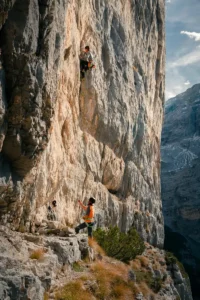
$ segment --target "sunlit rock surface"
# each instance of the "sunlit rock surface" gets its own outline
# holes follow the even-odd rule
[[[1,188],[2,192],[0,203],[2,223],[10,223],[12,228],[23,228],[34,231],[35,225],[46,219],[47,207],[53,199],[57,200],[57,217],[60,222],[74,224],[79,221],[80,211],[77,205],[77,199],[86,200],[91,195],[97,198],[97,221],[99,225],[118,225],[124,232],[134,224],[145,239],[155,245],[162,246],[164,237],[160,195],[160,137],[163,117],[164,87],[165,38],[164,23],[164,0],[148,1],[91,1],[63,0],[56,2],[52,0],[3,1],[4,10],[9,12],[2,17],[1,41],[3,68],[1,72],[1,87],[5,92],[1,101]],[[89,45],[94,55],[96,68],[88,72],[84,81],[80,84],[79,63],[80,48]]]
[[[80,282],[80,278],[86,278],[82,290],[83,293],[91,291],[89,299],[99,299],[93,287],[95,282],[98,292],[98,286],[102,288],[101,280],[97,276],[95,279],[94,265],[105,265],[105,273],[115,267],[119,286],[127,290],[127,281],[130,287],[135,285],[135,297],[132,292],[126,298],[131,300],[135,299],[148,300],[152,299],[159,300],[192,300],[188,278],[179,267],[176,263],[171,264],[165,260],[165,251],[146,244],[146,249],[142,256],[138,256],[132,263],[126,264],[108,257],[100,255],[95,247],[91,248],[88,245],[87,236],[83,234],[75,236],[71,233],[67,234],[66,230],[60,232],[63,236],[48,235],[50,236],[28,234],[11,231],[6,227],[0,225],[0,300],[18,300],[22,299],[39,300],[43,300],[47,298],[50,300],[61,299],[55,296],[58,291],[62,290],[63,286],[71,282]],[[157,288],[156,282],[161,285],[155,294],[145,283],[145,278],[152,278],[152,290]],[[140,282],[139,275],[140,271],[143,275],[143,286]],[[78,296],[73,295],[75,300],[81,299],[81,290]],[[116,271],[123,267],[123,274],[117,273]],[[87,256],[87,260],[79,261]],[[109,282],[110,278],[108,276],[106,280]],[[117,295],[114,299],[120,299]],[[69,299],[69,297],[64,298]]]

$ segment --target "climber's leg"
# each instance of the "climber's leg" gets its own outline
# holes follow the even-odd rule
[[[80,60],[80,69],[81,79],[85,77],[85,73],[88,69],[88,62],[83,60]]]
[[[80,72],[81,78],[84,78],[84,61],[82,60],[80,60]]]
[[[84,223],[82,223],[75,228],[76,235],[77,234],[80,232],[78,231],[87,227],[87,225],[84,221]]]
[[[94,223],[92,222],[87,224],[88,228],[88,237],[91,238],[93,237],[93,229]]]

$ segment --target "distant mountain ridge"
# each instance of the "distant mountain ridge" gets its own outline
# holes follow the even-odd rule
[[[200,84],[196,84],[185,92],[167,101],[165,108],[165,118],[162,135],[161,151],[162,167],[161,173],[162,183],[162,190],[163,210],[165,221],[166,227],[167,225],[165,246],[175,252],[186,266],[190,274],[192,282],[194,295],[194,299],[200,299],[199,293],[196,289],[200,283],[199,279],[200,277],[200,214]],[[176,237],[182,236],[184,242],[180,243],[180,246],[174,245],[174,237],[172,238],[173,233],[177,233]]]

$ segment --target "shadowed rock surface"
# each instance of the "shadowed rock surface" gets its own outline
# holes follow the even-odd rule
[[[1,108],[1,172],[0,187],[2,191],[0,203],[2,224],[10,224],[11,228],[35,231],[35,224],[41,223],[47,216],[47,206],[53,199],[57,200],[57,219],[61,222],[75,224],[80,216],[76,203],[79,198],[85,200],[91,195],[97,198],[97,225],[118,225],[124,232],[134,225],[146,241],[162,247],[164,238],[160,196],[160,138],[163,114],[164,90],[165,35],[164,28],[164,0],[124,1],[89,1],[19,0],[7,1],[3,0],[1,5],[3,9],[1,16],[1,44],[2,54],[1,85],[2,93]],[[88,73],[84,81],[80,85],[79,74],[79,58],[80,48],[88,44],[95,55],[95,69]]]
[[[200,299],[199,288],[200,280],[200,183],[200,92],[200,84],[197,84],[183,93],[167,101],[165,109],[165,120],[162,135],[162,145],[161,149],[162,155],[162,189],[163,209],[166,227],[166,239],[165,243],[167,248],[175,252],[179,258],[184,264],[190,276],[194,295],[194,299]]]

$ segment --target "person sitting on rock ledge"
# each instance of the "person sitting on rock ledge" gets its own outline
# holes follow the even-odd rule
[[[56,212],[57,204],[56,200],[53,200],[51,204],[53,204],[48,206],[47,219],[52,221],[56,221],[57,219]]]
[[[93,63],[93,57],[90,51],[89,45],[88,47],[87,45],[80,55],[80,68],[81,78],[82,80],[85,76],[85,72],[90,69],[95,67],[95,65]]]
[[[79,204],[86,212],[85,216],[83,217],[84,223],[82,223],[75,228],[76,235],[77,234],[80,232],[78,231],[87,227],[88,229],[88,237],[91,238],[92,238],[92,232],[94,224],[95,224],[94,219],[94,213],[95,215],[94,206],[95,200],[92,196],[89,200],[88,205],[86,206],[79,200],[78,202]]]

